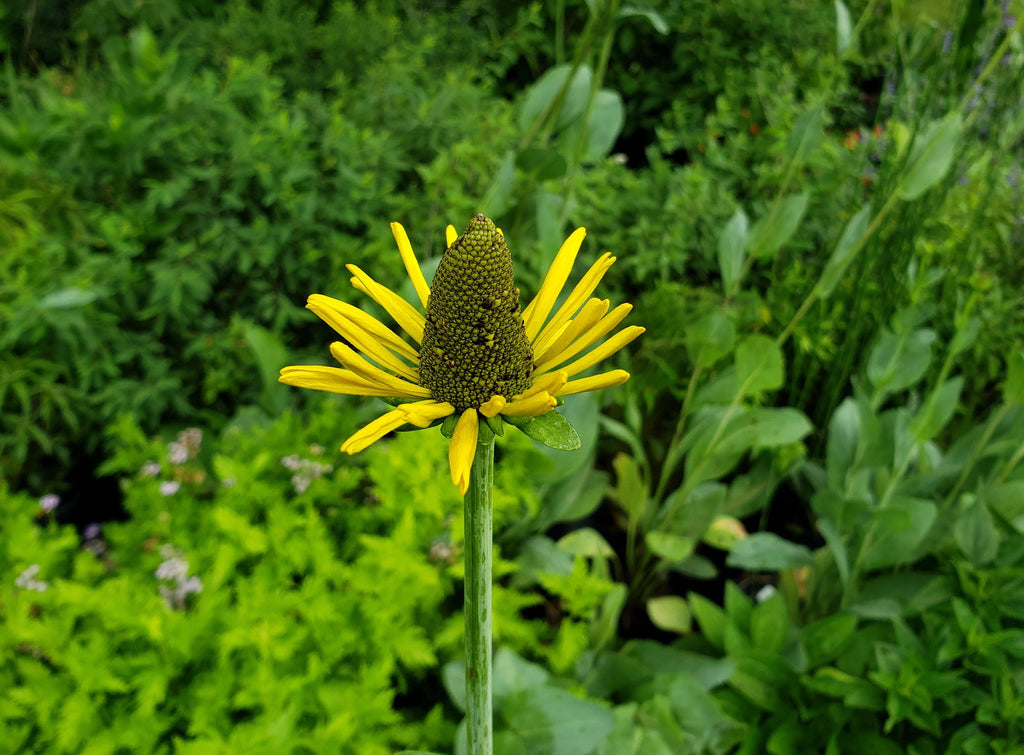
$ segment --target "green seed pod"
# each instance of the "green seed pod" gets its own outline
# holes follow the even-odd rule
[[[534,365],[532,349],[526,334],[519,303],[519,292],[514,286],[511,253],[504,239],[490,219],[478,214],[445,253],[434,277],[426,309],[426,319],[420,353],[419,375],[421,384],[430,390],[434,398],[452,404],[458,412],[478,407],[497,394],[509,399],[528,389]]]

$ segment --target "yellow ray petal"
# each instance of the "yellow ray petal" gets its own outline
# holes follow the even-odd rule
[[[541,332],[534,344],[535,353],[542,351],[553,341],[559,331],[575,314],[593,292],[607,271],[617,258],[606,252],[598,260],[582,278],[548,324]]]
[[[471,469],[476,449],[478,433],[478,418],[476,409],[471,408],[464,411],[457,423],[452,437],[449,449],[449,461],[452,481],[459,487],[461,495],[465,495],[468,489]]]
[[[454,407],[449,403],[432,399],[403,405],[398,407],[406,416],[409,423],[424,429],[434,421],[448,416],[454,412]]]
[[[528,397],[507,403],[501,414],[508,416],[536,416],[547,412],[557,406],[557,401],[550,393],[543,391]]]
[[[404,299],[386,287],[376,282],[356,265],[348,264],[347,268],[355,278],[353,285],[358,281],[364,291],[389,313],[398,325],[419,344],[422,340],[424,321],[424,316]]]
[[[338,332],[343,335],[335,323],[338,317],[352,321],[370,335],[384,343],[387,348],[407,359],[414,364],[418,364],[419,358],[416,350],[375,318],[354,306],[342,301],[318,294],[308,296],[307,307]]]
[[[454,226],[449,224],[445,229],[446,241],[446,246],[450,247],[458,237],[458,234]]]
[[[571,395],[613,386],[626,382],[631,375],[625,370],[618,369],[575,380],[567,383],[556,395],[560,396]]]
[[[541,329],[571,271],[574,262],[586,233],[585,228],[577,228],[562,245],[551,266],[536,297],[527,307],[523,314],[528,338],[532,343]]]
[[[618,351],[644,332],[645,328],[638,326],[630,326],[617,333],[585,356],[562,368],[570,377],[583,371]]]
[[[543,362],[537,364],[534,374],[538,375],[550,371],[597,342],[617,326],[628,314],[632,308],[632,304],[622,304],[614,309],[589,329],[580,334],[574,341],[568,342],[560,351],[550,350]]]
[[[399,222],[392,222],[390,226],[404,264],[410,279],[424,308],[426,307],[430,291],[418,262],[416,258],[404,227]]]
[[[341,451],[351,454],[358,453],[374,443],[385,435],[407,423],[407,416],[399,409],[395,409],[373,421],[355,433],[342,444]]]
[[[358,350],[391,372],[402,376],[411,382],[418,384],[418,370],[408,365],[365,330],[352,321],[335,312],[330,323],[332,327]]]
[[[425,397],[430,396],[429,390],[420,385],[390,374],[368,362],[352,349],[341,342],[331,343],[330,349],[332,354],[340,363],[368,381],[395,392],[387,395],[399,397]]]
[[[479,407],[479,412],[484,416],[490,418],[494,417],[501,413],[507,402],[503,396],[495,395]]]
[[[568,374],[563,371],[556,371],[541,376],[534,380],[531,387],[515,398],[515,400],[521,400],[532,396],[542,392],[546,392],[552,395],[558,395],[558,391],[565,385],[568,379]]]
[[[307,366],[288,366],[281,370],[279,382],[298,387],[350,395],[387,397],[396,396],[395,389],[389,386],[383,386],[367,380],[354,372],[340,368],[314,365]],[[409,396],[419,398],[420,394],[413,394]]]
[[[585,334],[589,334],[594,327],[598,325],[609,309],[610,302],[606,300],[590,299],[580,312],[555,339],[546,346],[535,348],[535,360],[537,364],[543,364],[559,354]]]

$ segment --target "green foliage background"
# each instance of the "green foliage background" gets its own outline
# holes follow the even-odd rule
[[[0,752],[461,752],[461,504],[444,471],[444,440],[434,432],[400,434],[351,459],[335,452],[341,440],[376,414],[372,402],[301,395],[275,383],[283,364],[326,362],[325,330],[301,305],[315,291],[373,308],[348,282],[349,263],[400,289],[405,283],[385,224],[400,219],[427,270],[443,250],[443,227],[486,211],[510,240],[524,297],[535,291],[558,244],[575,225],[587,226],[586,260],[607,249],[618,256],[600,295],[632,303],[646,334],[620,361],[634,376],[622,389],[565,403],[584,445],[572,458],[509,435],[499,449],[496,715],[498,753],[1017,753],[1024,745],[1024,584],[1022,284],[1024,85],[1020,2],[790,2],[727,0],[637,5],[608,0],[417,2],[15,0],[0,10],[0,513]],[[170,443],[189,425],[206,433],[185,461]],[[37,505],[44,493],[63,497],[52,513]]]

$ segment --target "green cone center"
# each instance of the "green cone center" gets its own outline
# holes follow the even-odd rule
[[[531,346],[527,337],[519,303],[519,291],[514,286],[511,254],[503,237],[490,219],[478,214],[444,254],[434,278],[426,308],[426,319],[420,353],[419,375],[421,384],[430,390],[434,398],[451,403],[457,411],[478,407],[497,394],[509,399],[528,389],[534,364]]]

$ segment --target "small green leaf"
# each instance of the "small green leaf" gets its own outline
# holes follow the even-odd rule
[[[586,527],[571,531],[557,542],[558,547],[574,555],[589,557],[611,558],[615,556],[615,552],[604,537],[594,529],[589,527]]]
[[[779,200],[769,214],[759,219],[751,231],[749,249],[752,257],[759,259],[772,257],[788,242],[798,228],[806,210],[809,200],[809,194],[805,192]]]
[[[1015,405],[1024,404],[1024,351],[1014,348],[1007,359],[1006,379],[1002,388],[1003,401],[1008,404]]]
[[[982,566],[994,560],[999,548],[1000,537],[991,514],[983,502],[971,496],[965,496],[968,500],[966,507],[957,518],[953,530],[954,539],[961,550],[975,566]]]
[[[619,18],[641,17],[647,19],[656,32],[661,35],[667,35],[670,29],[664,18],[655,9],[630,5],[622,7],[618,14]]]
[[[952,416],[955,410],[964,381],[963,376],[958,376],[946,381],[933,392],[926,401],[924,406],[914,418],[911,429],[916,440],[923,443],[936,437]]]
[[[724,648],[724,633],[728,619],[722,608],[703,596],[696,593],[689,593],[688,600],[693,615],[697,620],[703,635],[712,646],[720,650]]]
[[[821,142],[824,127],[822,107],[816,107],[805,112],[797,121],[789,138],[787,149],[791,160],[798,165],[802,165],[810,154],[814,151]]]
[[[635,521],[644,516],[648,501],[648,490],[636,461],[625,453],[620,453],[615,456],[612,462],[613,467],[616,473],[616,486],[608,493],[628,515],[631,521]]]
[[[718,260],[725,293],[728,297],[734,295],[738,289],[739,277],[745,261],[749,228],[749,221],[743,210],[739,209],[733,215],[721,232],[718,243]]]
[[[593,107],[586,129],[586,148],[581,161],[585,164],[592,164],[606,157],[613,148],[625,122],[625,110],[622,99],[618,92],[607,89],[600,89],[594,99]]]
[[[848,614],[836,614],[808,624],[801,630],[801,644],[807,657],[808,668],[815,668],[831,661],[840,655],[853,638],[858,622],[858,617]]]
[[[813,565],[813,557],[810,550],[804,546],[790,542],[772,533],[754,533],[744,540],[737,542],[727,558],[727,566],[754,571],[776,571]]]
[[[848,221],[840,238],[816,285],[816,290],[819,297],[824,299],[828,298],[863,245],[871,216],[871,204],[866,204],[859,212]]]
[[[836,15],[836,36],[837,52],[841,57],[849,49],[853,41],[852,34],[853,27],[849,10],[842,0],[834,0],[835,11]]]
[[[502,417],[504,421],[517,427],[529,437],[551,448],[559,450],[575,450],[581,447],[581,441],[575,429],[561,414],[553,410],[532,418],[510,417]]]
[[[696,546],[696,539],[666,532],[652,531],[645,534],[645,542],[650,550],[660,557],[672,562],[681,561],[691,554]]]
[[[736,380],[742,395],[747,396],[764,391],[777,389],[782,386],[784,374],[782,351],[773,340],[761,335],[750,335],[743,339],[737,346],[735,357]]]
[[[752,613],[750,621],[750,632],[752,643],[758,650],[773,654],[780,653],[785,646],[790,626],[789,614],[784,597],[780,593],[776,593],[755,607]]]
[[[515,161],[518,168],[524,172],[531,175],[534,180],[541,181],[560,178],[564,175],[567,168],[566,160],[558,151],[550,148],[534,147],[525,150],[517,155]]]
[[[835,410],[829,423],[826,451],[826,469],[830,487],[836,491],[844,491],[846,486],[846,476],[854,466],[861,437],[860,417],[854,399],[848,397]]]
[[[935,520],[937,512],[935,502],[904,496],[894,496],[886,507],[874,512],[876,537],[869,544],[867,553],[862,558],[867,569],[881,569],[909,562],[915,557],[917,547],[924,539]]]
[[[692,627],[692,621],[689,609],[685,600],[677,595],[667,595],[650,599],[647,603],[647,612],[653,624],[660,629],[679,634],[686,634],[690,632]]]
[[[962,126],[962,120],[958,111],[930,124],[918,135],[908,162],[908,167],[897,188],[897,192],[901,199],[908,201],[916,199],[942,179],[952,163]]]
[[[36,307],[41,310],[67,309],[81,307],[90,304],[98,298],[96,290],[88,290],[75,287],[67,287],[49,294],[36,302]]]
[[[515,164],[515,151],[509,150],[504,155],[493,180],[481,203],[481,210],[490,217],[496,217],[504,213],[512,202],[512,194],[515,184],[516,177]]]

